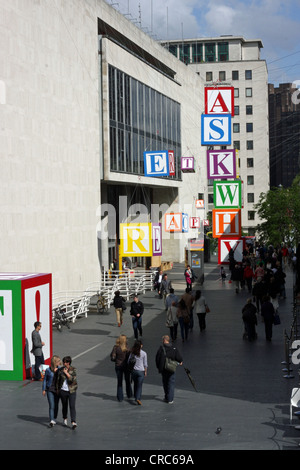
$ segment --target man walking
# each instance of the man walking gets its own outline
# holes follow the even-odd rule
[[[139,300],[137,295],[135,295],[134,300],[131,304],[131,306],[130,313],[132,317],[132,321],[135,339],[138,339],[138,330],[140,334],[141,337],[142,335],[142,317],[144,309],[144,307],[143,303]]]
[[[162,380],[165,397],[164,396],[164,401],[170,404],[174,402],[175,380],[175,372],[170,372],[165,369],[165,361],[166,357],[178,362],[181,366],[183,360],[180,353],[174,346],[170,344],[170,339],[168,335],[164,335],[162,338],[162,344],[158,350],[156,356],[156,366],[158,370],[162,375]]]
[[[42,324],[38,321],[34,323],[34,328],[35,328],[32,333],[32,348],[31,352],[35,357],[35,368],[34,366],[35,374],[35,381],[42,380],[40,370],[39,368],[41,364],[44,364],[44,357],[43,353],[42,348],[45,344],[41,339],[40,332]]]
[[[164,274],[163,277],[160,287],[159,294],[161,296],[163,296],[164,303],[165,309],[166,307],[166,299],[168,295],[170,292],[170,290],[172,287],[171,281],[168,280],[168,278],[167,274]]]

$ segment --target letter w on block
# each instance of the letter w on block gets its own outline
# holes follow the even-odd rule
[[[242,199],[241,182],[240,180],[224,182],[226,181],[214,181],[214,204],[215,208],[241,208],[242,204]]]
[[[152,256],[152,223],[140,223],[136,224],[132,223],[133,224],[120,224],[120,249],[121,255],[125,257],[136,256],[142,257],[143,256]]]
[[[213,209],[213,237],[216,238],[223,236],[236,236],[240,237],[241,233],[241,209],[235,209],[231,210],[229,209]]]

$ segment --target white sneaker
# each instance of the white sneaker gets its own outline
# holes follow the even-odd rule
[[[68,419],[64,419],[63,422],[63,423],[66,427],[68,425],[67,420]]]
[[[53,420],[51,420],[50,423],[50,427],[52,427],[57,423]]]
[[[70,423],[72,424],[72,428],[73,430],[76,429],[77,425],[77,423],[75,422]]]

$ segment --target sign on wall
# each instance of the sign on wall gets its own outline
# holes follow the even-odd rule
[[[207,150],[207,179],[223,179],[236,178],[236,157],[234,149],[224,150]]]
[[[214,181],[214,208],[242,208],[242,194],[241,181],[239,180],[231,181],[227,181],[221,180],[223,181]]]
[[[201,145],[231,145],[231,114],[201,114]]]
[[[136,256],[140,257],[147,256],[152,256],[152,223],[127,223],[129,224],[123,223],[125,224],[120,224],[120,253],[122,257],[129,257]]]
[[[155,152],[144,152],[144,164],[145,176],[156,177],[169,176],[169,151],[157,151]]]
[[[213,209],[212,213],[213,217],[213,237],[216,238],[223,236],[241,236],[241,209]]]
[[[234,87],[205,87],[204,92],[205,90],[205,114],[230,114],[234,117]]]
[[[189,230],[189,218],[188,214],[184,213],[166,213],[165,216],[165,231],[168,232],[188,232]]]
[[[200,228],[200,217],[190,217],[190,228]]]

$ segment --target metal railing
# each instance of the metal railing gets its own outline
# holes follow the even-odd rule
[[[100,296],[104,298],[108,308],[112,305],[116,290],[120,291],[120,295],[124,297],[128,302],[134,294],[143,294],[148,290],[153,290],[155,272],[142,270],[115,271],[112,273],[108,271],[102,272],[101,281],[91,283],[84,292],[77,292],[79,291],[54,293],[52,300],[52,317],[54,321],[56,309],[64,312],[66,318],[70,321],[74,323],[78,317],[84,316],[87,317],[89,312],[97,302]]]

